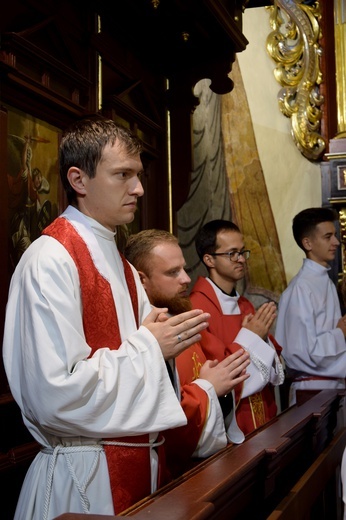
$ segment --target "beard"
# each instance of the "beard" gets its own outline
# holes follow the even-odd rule
[[[188,311],[192,309],[192,305],[189,297],[185,297],[177,296],[170,298],[159,293],[155,292],[151,294],[150,301],[153,305],[160,308],[167,307],[170,314],[175,315]]]

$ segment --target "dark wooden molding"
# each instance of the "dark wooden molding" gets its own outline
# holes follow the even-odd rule
[[[329,0],[323,0],[320,2],[322,14],[320,22],[321,26],[321,39],[320,43],[322,48],[321,65],[322,76],[323,80],[320,86],[320,91],[324,98],[324,102],[322,106],[321,134],[326,142],[325,154],[330,151],[330,142],[337,134],[337,124],[336,79],[335,53],[334,42],[334,10],[330,8]]]

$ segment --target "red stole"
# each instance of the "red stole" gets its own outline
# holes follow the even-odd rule
[[[178,477],[197,463],[192,458],[192,457],[204,428],[207,420],[209,408],[209,401],[208,394],[196,384],[190,384],[199,377],[201,367],[206,360],[205,356],[199,344],[195,343],[176,357],[176,364],[179,374],[181,393],[181,404],[187,419],[187,424],[164,432],[167,464],[173,478]]]
[[[202,277],[198,277],[190,295],[193,308],[200,308],[205,312],[209,312],[211,316],[208,329],[201,332],[202,337],[201,344],[207,359],[217,359],[220,361],[230,354],[241,348],[234,340],[241,328],[245,315],[256,312],[251,302],[242,296],[239,297],[238,302],[241,314],[237,315],[224,315],[214,290],[208,281]],[[237,421],[238,425],[245,435],[250,433],[276,416],[277,410],[274,389],[269,382],[261,391],[242,399],[243,384],[239,385],[235,388],[236,410]],[[273,342],[278,354],[281,352],[281,348],[272,336],[269,337]]]
[[[95,266],[89,251],[85,242],[68,220],[62,217],[57,219],[43,231],[43,234],[48,235],[58,240],[66,249],[74,261],[79,273],[80,284],[83,307],[83,324],[86,341],[92,350],[90,357],[100,348],[118,349],[121,343],[117,314],[110,284],[99,272]],[[121,512],[151,493],[151,479],[150,448],[105,445],[104,448],[107,459],[114,509],[117,514]],[[138,299],[134,276],[131,267],[121,254],[127,284],[130,294],[134,313],[138,327]],[[105,440],[129,443],[149,443],[149,434],[139,435]],[[163,455],[163,448],[158,454]]]

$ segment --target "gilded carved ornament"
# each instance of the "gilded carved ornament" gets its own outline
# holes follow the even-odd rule
[[[335,42],[335,53],[336,75],[337,105],[338,133],[338,137],[345,138],[346,134],[346,74],[345,72],[346,62],[345,58],[346,54],[346,0],[334,0],[334,20]]]
[[[341,253],[342,273],[339,273],[339,286],[341,293],[344,305],[346,304],[346,252],[345,248],[346,240],[346,218],[345,199],[341,202],[344,206],[338,211],[339,217],[340,230],[339,231],[340,235],[339,239],[341,243]]]
[[[267,37],[267,52],[277,64],[273,74],[282,87],[278,94],[279,110],[287,117],[291,118],[291,134],[298,149],[307,159],[318,160],[322,155],[325,148],[325,142],[320,134],[321,112],[320,107],[324,100],[319,88],[322,81],[322,76],[319,63],[321,52],[319,41],[321,34],[319,23],[321,16],[319,2],[315,2],[311,5],[304,4],[301,0],[274,0],[274,5],[268,8],[270,12],[270,24],[273,30]]]

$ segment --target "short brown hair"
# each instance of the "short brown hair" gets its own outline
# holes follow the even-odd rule
[[[69,182],[67,176],[69,169],[74,166],[82,170],[91,178],[95,177],[97,165],[100,161],[104,149],[107,144],[113,145],[118,140],[130,156],[142,153],[142,142],[126,128],[116,123],[112,120],[104,118],[97,116],[79,120],[75,122],[68,128],[63,133],[59,149],[59,159],[60,177],[68,199],[69,204],[76,200],[76,194]]]
[[[130,263],[139,271],[143,272],[149,276],[151,272],[150,253],[157,244],[170,242],[178,245],[178,239],[168,231],[155,229],[150,229],[141,231],[138,233],[130,235],[128,238],[124,251],[125,256]]]

